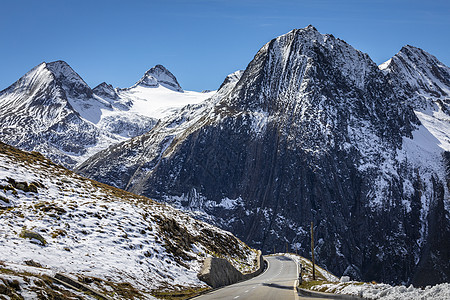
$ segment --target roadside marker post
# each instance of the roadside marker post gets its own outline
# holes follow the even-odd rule
[[[314,235],[313,226],[313,222],[311,222],[311,245],[312,261],[312,266],[313,276],[313,280],[315,280],[315,270],[314,253]]]

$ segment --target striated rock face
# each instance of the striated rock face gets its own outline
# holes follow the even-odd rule
[[[446,97],[450,97],[450,69],[442,63],[435,57],[421,49],[408,45],[400,50],[394,57],[380,66],[381,69],[391,74],[399,87],[403,87],[407,93],[417,93],[432,96],[436,98]]]
[[[228,76],[215,96],[205,103],[186,107],[178,113],[160,122],[148,133],[115,146],[94,156],[80,166],[78,171],[97,180],[182,207],[231,231],[251,245],[266,252],[285,251],[286,243],[308,257],[310,241],[309,228],[311,220],[315,223],[317,261],[338,275],[344,274],[356,279],[390,282],[435,283],[449,280],[449,197],[443,155],[447,146],[440,141],[448,138],[450,131],[438,131],[433,114],[424,117],[414,106],[420,96],[413,85],[401,85],[404,67],[386,70],[386,64],[379,68],[368,56],[333,36],[320,34],[313,26],[294,30],[269,42],[261,48],[244,72]],[[429,61],[405,60],[409,70],[420,69],[425,74],[433,74],[448,85],[448,77],[433,71]],[[425,279],[420,275],[432,262],[434,271]],[[433,95],[428,93],[426,100],[437,104]],[[446,104],[448,100],[442,92],[439,101]],[[399,59],[397,54],[392,63]]]

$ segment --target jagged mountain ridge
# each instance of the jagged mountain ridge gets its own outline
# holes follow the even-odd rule
[[[385,72],[389,74],[394,84],[396,93],[404,95],[408,98],[408,102],[413,108],[417,117],[423,126],[422,131],[417,134],[417,138],[423,140],[423,147],[422,152],[413,156],[422,169],[433,169],[438,173],[443,185],[440,189],[440,193],[443,193],[443,201],[430,201],[430,210],[435,211],[434,216],[429,216],[428,233],[428,237],[423,244],[422,256],[416,261],[418,268],[425,270],[417,273],[413,276],[413,281],[426,283],[429,276],[440,277],[448,281],[450,269],[450,243],[450,231],[449,218],[450,204],[448,190],[450,190],[450,68],[441,63],[437,58],[421,49],[409,45],[402,48],[395,56],[379,67]],[[428,133],[428,139],[423,139],[421,133]],[[433,178],[430,184],[439,185]],[[445,193],[443,187],[447,187]],[[429,199],[433,195],[428,195]],[[443,249],[439,251],[435,249]]]
[[[267,252],[284,249],[285,242],[307,254],[309,247],[309,221],[315,221],[318,243],[316,249],[318,260],[336,274],[348,274],[355,278],[388,282],[412,282],[419,285],[449,280],[448,246],[443,242],[449,236],[448,195],[442,151],[432,133],[422,125],[414,111],[410,96],[414,92],[407,86],[399,85],[394,74],[381,70],[368,56],[331,35],[322,35],[312,26],[302,29],[294,30],[264,45],[238,80],[220,89],[207,108],[191,107],[159,124],[148,133],[99,153],[81,165],[79,171],[88,176],[137,193],[173,203],[186,209],[202,212],[204,217],[235,233],[246,242]],[[418,262],[427,260],[434,256],[434,270],[427,279],[416,276],[426,268]],[[435,229],[441,230],[439,237],[433,233]]]
[[[418,48],[409,45],[404,47],[391,59],[379,67],[384,71],[389,74],[397,87],[395,92],[403,94],[409,99],[408,102],[413,108],[417,116],[421,122],[440,142],[439,147],[446,151],[450,151],[450,68],[444,65],[433,56]]]
[[[102,83],[96,86],[93,90],[93,91],[95,94],[104,98],[112,99],[113,100],[117,100],[119,97],[115,89],[112,85],[105,82],[102,82]]]
[[[99,151],[106,148],[110,145],[147,132],[156,124],[159,118],[189,103],[197,103],[211,96],[214,92],[202,93],[183,91],[172,73],[159,64],[148,71],[133,87],[123,90],[117,89],[106,83],[102,83],[92,90],[79,75],[64,61],[56,61],[49,63],[41,63],[8,88],[0,92],[0,123],[2,128],[0,137],[2,141],[27,150],[39,151],[53,160],[67,167],[73,167]]]
[[[427,94],[436,98],[448,97],[450,93],[450,88],[449,84],[450,78],[450,69],[438,60],[437,58],[421,49],[408,45],[402,48],[395,56],[380,66],[381,69],[389,73],[394,74],[399,85],[403,85],[408,87],[407,90],[413,92],[417,92],[423,95],[427,95]]]

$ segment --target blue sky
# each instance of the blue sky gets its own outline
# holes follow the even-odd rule
[[[302,28],[312,23],[321,33],[330,33],[369,55],[378,64],[387,60],[407,44],[419,47],[434,55],[446,65],[450,65],[450,0],[422,0],[351,0],[347,1],[329,0],[292,1],[284,0],[273,1],[261,0],[192,0],[188,1],[174,0],[136,1],[56,0],[22,1],[2,0],[0,22],[0,90],[6,88],[33,67],[43,61],[66,60],[92,88],[104,81],[119,87],[130,87],[153,65],[162,64],[172,71],[185,90],[217,89],[227,74],[246,67],[260,47],[270,40],[295,28]]]

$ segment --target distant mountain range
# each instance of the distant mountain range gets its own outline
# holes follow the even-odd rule
[[[214,94],[183,91],[173,74],[160,65],[153,67],[132,87],[124,89],[117,89],[106,83],[102,83],[92,90],[77,73],[64,61],[39,64],[8,88],[0,92],[0,108],[1,140],[22,149],[38,151],[55,161],[71,168],[94,154],[110,145],[147,132],[163,117],[190,103],[199,103]]]
[[[316,255],[319,262],[337,275],[349,275],[353,278],[391,283],[411,283],[421,286],[450,280],[450,69],[428,53],[412,46],[405,46],[391,59],[378,67],[368,56],[332,35],[319,33],[312,25],[275,38],[261,48],[245,70],[229,75],[218,90],[181,108],[153,109],[144,117],[160,121],[148,125],[149,131],[137,130],[138,136],[115,143],[110,129],[111,141],[97,134],[97,140],[112,146],[93,155],[75,168],[77,172],[110,185],[175,205],[234,233],[244,241],[266,253],[285,250],[286,242],[292,251],[308,256],[310,221],[316,225]],[[182,93],[175,79],[158,66],[148,72],[136,85],[128,89],[113,89],[105,83],[95,89],[91,96],[78,80],[71,80],[70,99],[90,99],[89,104],[105,101],[113,107],[110,112],[127,110],[114,107],[140,107],[149,93],[162,89],[167,93]],[[97,130],[105,115],[97,122],[77,107],[67,123],[81,133]],[[34,95],[30,75],[0,94],[1,120],[3,125],[4,106],[19,92]],[[2,140],[23,147],[13,138],[20,135],[18,113],[12,111],[7,115],[8,130],[2,130]],[[63,107],[60,103],[37,97],[36,112],[39,125],[50,121],[43,108],[48,106]],[[69,166],[74,166],[94,152],[87,149]],[[52,148],[57,135],[48,136],[44,134],[41,138]],[[90,143],[78,142],[71,138],[81,153]],[[73,106],[82,107],[83,100],[77,100]],[[130,114],[141,111],[130,108]],[[64,132],[52,128],[51,133]],[[34,136],[27,137],[23,141],[30,141]]]

